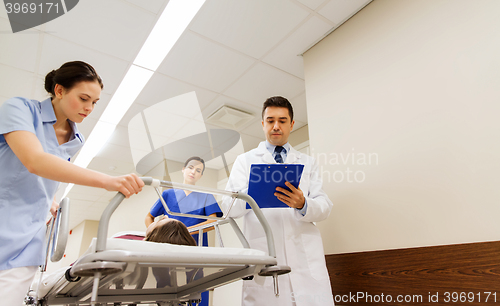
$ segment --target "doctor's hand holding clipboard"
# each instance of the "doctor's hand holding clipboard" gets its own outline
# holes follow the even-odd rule
[[[305,202],[305,198],[299,186],[300,180],[304,166],[300,164],[252,164],[250,172],[248,194],[256,201],[260,208],[292,208],[303,209]],[[251,208],[247,203],[247,209]]]

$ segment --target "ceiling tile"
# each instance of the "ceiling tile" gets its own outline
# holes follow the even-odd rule
[[[159,73],[155,73],[143,90],[134,103],[150,106],[155,104],[180,95],[194,91],[195,91],[201,110],[212,101],[217,95],[216,93],[194,86]]]
[[[260,137],[256,137],[244,134],[241,135],[245,152],[249,151],[257,147],[258,147],[259,143],[265,140],[265,138],[262,132],[262,136]]]
[[[88,167],[96,171],[103,172],[113,172],[118,175],[122,175],[131,173],[135,171],[135,168],[132,162],[119,161],[115,159],[111,159],[100,157],[95,157]]]
[[[289,74],[266,64],[259,63],[250,70],[234,84],[229,89],[224,92],[225,95],[250,104],[260,108],[265,100],[270,97],[279,95],[284,97],[291,98],[296,96],[305,90],[305,86],[303,80]]]
[[[338,25],[340,23],[344,21],[351,16],[367,3],[371,2],[373,0],[332,0],[323,7],[318,11],[319,13],[331,21]]]
[[[86,0],[78,2],[78,5],[65,15],[53,20],[46,24],[45,30],[56,36],[95,50],[110,55],[129,61],[132,61],[138,53],[142,45],[148,36],[158,16],[145,10],[139,10],[135,7],[125,2],[118,0]]]
[[[298,29],[288,37],[270,53],[263,59],[263,61],[292,74],[300,78],[304,79],[303,57],[299,55],[325,34],[331,29],[331,25],[321,20],[317,17],[313,17],[308,20]]]
[[[88,138],[94,127],[97,122],[97,119],[87,118],[85,118],[85,120],[77,125],[78,129],[80,132],[80,133],[84,135],[85,139],[89,139]]]
[[[105,189],[78,185],[74,185],[70,192],[69,191],[68,196],[71,200],[73,194],[86,194],[99,197],[103,195],[106,191]]]
[[[128,127],[128,124],[133,117],[145,109],[148,106],[134,102],[130,107],[121,120],[119,124],[121,126]]]
[[[100,98],[91,113],[85,120],[90,119],[94,119],[98,120],[99,119],[109,103],[111,99],[112,95],[107,93],[101,92]]]
[[[153,112],[149,112],[148,113],[146,109],[145,113],[147,124],[153,145],[155,149],[158,148],[171,141],[173,136],[189,121],[189,119],[181,116],[170,114],[172,113],[159,111]],[[194,132],[198,133],[199,131]]]
[[[38,75],[37,74],[34,81],[34,85],[32,89],[31,97],[40,101],[42,101],[50,97],[50,94],[44,89],[45,79]]]
[[[255,58],[260,58],[274,46],[279,41],[295,28],[310,13],[288,0],[260,0],[244,1],[222,0],[207,1],[189,27],[192,30],[213,40],[221,43]]]
[[[240,133],[243,134],[248,135],[264,140],[265,136],[263,131],[262,124],[261,116],[259,113],[259,117],[254,120],[252,120],[248,126],[241,130]]]
[[[306,125],[307,125],[307,123],[296,120],[295,121],[294,128],[292,129],[297,130],[301,128]]]
[[[45,35],[41,54],[39,72],[43,77],[52,70],[56,69],[66,62],[78,60],[86,62],[93,66],[102,79],[104,84],[103,93],[113,94],[116,90],[121,81],[125,75],[129,66],[127,62],[114,57],[99,52],[92,49],[80,46],[67,40],[61,39],[51,35]],[[98,109],[100,106],[98,101],[98,103]]]
[[[116,196],[117,192],[113,192],[109,191],[104,194],[104,195],[100,197],[98,201],[95,202],[92,206],[92,207],[97,209],[98,210],[102,209],[102,212],[104,209],[115,196]]]
[[[128,130],[126,127],[122,126],[117,126],[114,131],[108,142],[109,143],[121,146],[127,147],[131,144],[129,144],[129,139]]]
[[[315,10],[323,3],[328,1],[330,0],[296,0],[303,4],[310,8],[310,9]]]
[[[6,9],[4,5],[0,5],[0,18],[4,19],[8,19],[8,15]],[[10,25],[10,23],[9,22],[8,31],[11,32],[12,32]],[[0,31],[8,30],[2,28]]]
[[[31,72],[35,72],[38,46],[41,33],[37,31],[32,31],[28,33],[2,33],[5,31],[10,31],[10,22],[6,19],[0,18],[0,31],[2,32],[0,35],[0,46],[3,46],[2,51],[0,54],[0,63]]]
[[[32,98],[33,89],[36,83],[36,79],[32,73],[23,70],[0,64],[0,91],[3,96],[12,97],[18,96],[28,98]]]
[[[186,123],[174,134],[172,138],[176,140],[184,139],[185,138],[202,133],[204,133],[200,131],[204,131],[207,129],[206,124],[202,121],[195,120],[193,119],[188,120],[190,121],[186,121]]]
[[[158,70],[161,73],[203,88],[209,89],[216,92],[220,92],[226,88],[236,79],[244,73],[255,61],[255,60],[203,38],[187,30],[182,36],[168,55]]]
[[[132,156],[129,147],[125,147],[112,144],[106,144],[100,151],[96,156],[114,160],[128,162],[132,163]]]
[[[128,2],[143,8],[155,14],[160,13],[162,13],[160,11],[168,0],[146,0],[148,1],[140,0],[125,0]]]

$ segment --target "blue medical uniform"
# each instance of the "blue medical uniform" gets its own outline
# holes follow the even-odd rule
[[[171,212],[185,213],[208,216],[215,213],[219,218],[223,215],[213,195],[195,192],[191,192],[187,197],[183,190],[175,189],[168,189],[163,192],[162,196]],[[169,215],[164,208],[159,198],[151,209],[150,214],[154,217],[165,215],[170,218],[177,219],[183,223],[188,227],[207,221],[203,219],[194,218]],[[200,306],[208,306],[209,300],[208,290],[204,292],[202,292]],[[208,246],[208,242],[207,233],[203,233],[203,246]],[[193,237],[197,243],[198,241],[198,234],[194,234]]]
[[[219,217],[223,215],[218,204],[213,195],[196,192],[191,192],[187,197],[183,190],[177,189],[168,189],[163,192],[162,196],[170,210],[170,211],[174,212],[208,216],[215,213]],[[154,217],[165,215],[171,218],[179,220],[188,227],[207,221],[202,219],[169,215],[165,210],[159,198],[151,209],[150,214]],[[203,246],[208,246],[207,237],[207,233],[204,233],[203,238]],[[196,233],[193,237],[197,243],[198,241],[198,236]]]
[[[15,131],[29,131],[36,135],[45,152],[55,155],[65,160],[69,160],[83,145],[84,139],[73,122],[69,121],[73,131],[69,142],[59,145],[53,125],[57,121],[50,98],[41,102],[17,97],[5,101],[0,107],[0,265],[0,271],[18,267],[31,266],[37,266],[43,264],[45,257],[44,247],[45,239],[45,224],[48,213],[59,183],[30,173],[13,152],[5,140],[4,134]]]

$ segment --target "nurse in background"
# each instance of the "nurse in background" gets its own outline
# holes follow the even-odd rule
[[[45,257],[43,250],[45,239],[45,224],[49,208],[53,214],[57,206],[51,207],[59,182],[63,182],[103,188],[109,191],[119,191],[127,197],[139,192],[144,184],[135,174],[114,177],[74,165],[68,161],[84,145],[84,139],[77,129],[76,124],[82,122],[93,110],[100,96],[103,85],[102,80],[91,65],[80,61],[64,63],[60,68],[47,74],[44,87],[51,97],[41,102],[36,100],[18,97],[7,100],[0,107],[0,298],[0,305],[18,306],[23,305],[23,301],[39,265],[43,264]]]
[[[204,193],[194,192],[178,189],[167,189],[161,194],[171,212],[183,213],[207,216],[222,216],[222,213],[216,200],[213,195]],[[208,220],[195,218],[170,215],[166,212],[159,198],[145,218],[145,223],[147,227],[154,222],[155,217],[163,215],[169,218],[173,218],[182,221],[189,229],[194,227],[214,222],[216,220]],[[187,160],[182,170],[183,174],[183,184],[195,185],[202,176],[205,169],[205,164],[202,158],[194,156]],[[208,246],[206,231],[203,236],[203,246]],[[198,242],[198,234],[193,234],[193,238]]]
[[[194,192],[178,189],[167,189],[161,194],[171,212],[185,213],[208,216],[222,216],[222,213],[216,200],[213,195],[204,193]],[[214,222],[216,220],[208,220],[170,215],[166,212],[159,198],[145,218],[145,223],[147,227],[154,222],[154,218],[161,215],[179,220],[190,228]],[[205,164],[203,159],[195,156],[188,159],[185,164],[182,170],[183,174],[183,184],[195,185],[197,181],[201,178],[205,169]],[[208,306],[209,300],[208,291],[202,293],[202,300],[200,305],[204,306]],[[208,246],[207,232],[203,233],[203,246]],[[194,234],[193,237],[198,242],[198,234]]]

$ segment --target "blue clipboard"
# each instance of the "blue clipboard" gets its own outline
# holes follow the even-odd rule
[[[251,167],[250,172],[248,194],[255,200],[260,208],[289,208],[289,206],[279,200],[274,194],[276,191],[276,187],[281,187],[286,189],[290,189],[285,184],[286,181],[290,182],[296,189],[299,185],[304,165],[298,164],[253,164]],[[250,209],[248,202],[245,208]]]

